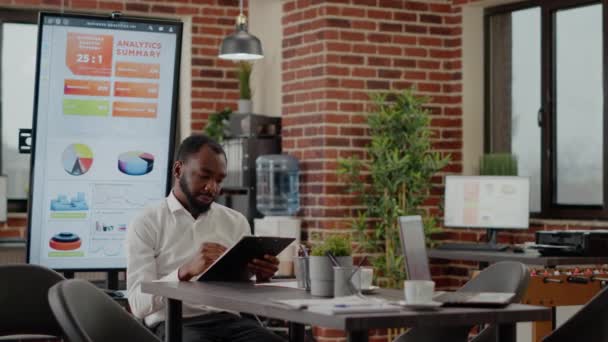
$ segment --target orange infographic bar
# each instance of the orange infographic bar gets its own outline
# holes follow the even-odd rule
[[[121,97],[153,98],[158,98],[158,83],[147,83],[125,82],[115,82],[114,89],[114,96]]]
[[[122,62],[116,62],[116,76],[121,77],[135,78],[139,78],[160,79],[160,64],[150,63],[144,63]]]
[[[77,95],[100,96],[110,96],[110,82],[108,81],[82,80],[74,79],[64,79],[64,95]]]
[[[113,105],[112,117],[121,117],[144,118],[155,118],[157,115],[157,103],[128,102],[114,102]]]

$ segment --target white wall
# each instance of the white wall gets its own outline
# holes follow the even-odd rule
[[[251,83],[252,90],[253,112],[270,116],[281,116],[281,93],[282,37],[282,26],[281,22],[282,12],[282,0],[249,0],[249,32],[261,39],[264,54],[264,58],[255,62],[253,69]]]

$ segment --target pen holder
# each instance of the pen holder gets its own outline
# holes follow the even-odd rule
[[[303,288],[307,291],[310,291],[310,279],[309,258],[307,257],[294,257],[294,272],[296,277],[297,283],[298,288]]]
[[[361,285],[360,271],[359,267],[351,266],[346,267],[333,267],[334,273],[334,297],[338,297],[355,295],[360,291]]]
[[[310,279],[311,295],[316,296],[329,297],[333,297],[334,283],[334,274],[332,262],[330,260],[327,256],[309,256],[309,275]],[[337,257],[338,263],[344,266],[352,266],[352,256],[344,256],[342,257]]]

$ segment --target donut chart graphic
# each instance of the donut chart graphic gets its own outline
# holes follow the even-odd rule
[[[144,175],[149,173],[153,170],[154,162],[154,157],[152,154],[140,151],[128,151],[120,154],[118,158],[118,167],[119,171],[127,175],[136,176]]]
[[[65,171],[69,174],[75,176],[79,176],[84,174],[89,171],[93,163],[93,155],[92,151],[88,145],[82,144],[70,144],[64,151],[62,155],[62,163]]]
[[[79,236],[73,233],[67,232],[62,232],[53,236],[49,241],[49,245],[52,249],[64,251],[74,250],[79,249],[82,243]]]

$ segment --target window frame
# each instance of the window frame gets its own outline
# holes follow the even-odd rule
[[[531,217],[536,218],[571,219],[608,219],[608,86],[607,75],[608,71],[605,66],[602,71],[604,101],[603,102],[603,138],[604,147],[602,152],[603,158],[603,205],[571,205],[557,204],[555,200],[557,185],[557,162],[556,153],[557,139],[556,135],[557,123],[555,119],[556,105],[554,98],[556,90],[556,66],[554,52],[556,40],[554,13],[561,10],[596,4],[602,4],[602,16],[603,66],[608,62],[608,0],[529,0],[485,9],[484,16],[484,153],[490,153],[491,129],[492,115],[489,89],[491,80],[491,56],[489,36],[490,20],[492,16],[535,7],[539,7],[541,12],[541,106],[538,113],[539,125],[541,129],[541,171],[541,212],[530,213]]]
[[[39,10],[16,9],[0,8],[0,24],[8,23],[25,24],[32,24],[37,25],[38,23]],[[27,199],[7,199],[7,212],[19,212],[23,213],[27,212]],[[2,149],[0,149],[0,170],[2,167]],[[2,123],[3,113],[0,105],[0,124]],[[3,32],[0,27],[0,42],[3,40]],[[1,62],[2,50],[2,46],[0,43],[0,62]],[[3,89],[0,86],[0,104],[1,102],[1,97]],[[0,79],[3,76],[0,69]],[[0,131],[0,140],[1,142],[2,135]]]

